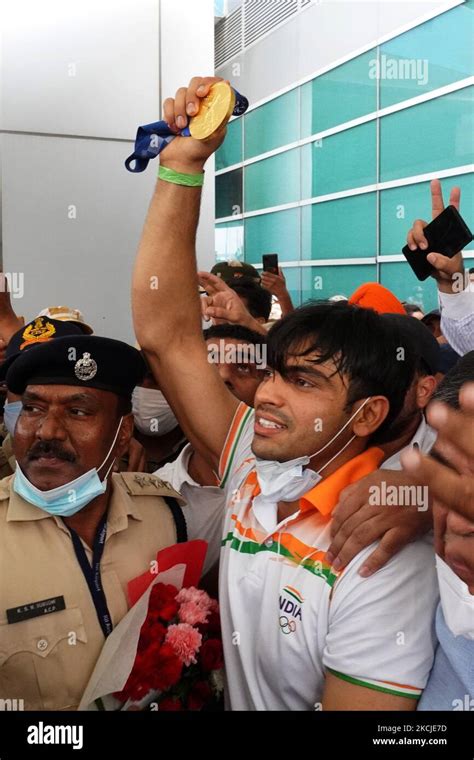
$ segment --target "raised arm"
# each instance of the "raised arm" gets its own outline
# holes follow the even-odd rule
[[[145,354],[155,377],[192,445],[215,470],[238,402],[223,383],[215,366],[208,362],[206,345],[202,336],[195,247],[202,188],[181,185],[159,180],[156,186],[145,223],[133,275],[132,300],[134,324],[137,339]],[[160,155],[162,166],[180,173],[195,175],[201,173],[208,157],[217,149],[226,134],[224,128],[205,141],[177,136]],[[175,98],[164,101],[164,118],[176,133],[186,125],[188,117],[198,112],[201,101],[217,78],[193,78],[187,88],[179,88]]]

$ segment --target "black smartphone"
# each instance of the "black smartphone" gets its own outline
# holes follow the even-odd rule
[[[401,250],[419,280],[424,280],[434,272],[434,268],[427,260],[427,255],[432,252],[440,253],[451,258],[473,240],[473,236],[465,222],[455,207],[450,205],[438,216],[424,228],[424,235],[428,243],[428,248],[424,250],[418,248],[412,251],[407,245]]]
[[[271,253],[269,254],[263,254],[262,259],[263,271],[279,275],[279,271],[278,254]]]

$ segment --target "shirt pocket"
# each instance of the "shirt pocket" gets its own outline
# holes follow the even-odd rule
[[[16,623],[0,625],[0,698],[7,700],[12,699],[23,700],[23,710],[44,710],[65,709],[77,706],[88,676],[84,671],[85,658],[84,653],[87,638],[81,610],[77,607],[67,609]]]

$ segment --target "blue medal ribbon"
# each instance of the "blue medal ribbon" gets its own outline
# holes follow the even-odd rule
[[[125,161],[125,166],[127,170],[133,173],[143,172],[146,168],[150,160],[155,158],[169,143],[176,135],[165,121],[163,120],[156,122],[138,127],[135,142],[134,151]],[[234,116],[241,116],[247,109],[249,104],[247,98],[243,96],[233,88],[235,95],[235,105],[232,114]],[[179,132],[179,136],[190,137],[189,127],[187,126]],[[134,168],[130,165],[135,161]]]

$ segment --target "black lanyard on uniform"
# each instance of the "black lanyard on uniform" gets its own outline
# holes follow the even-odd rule
[[[105,637],[107,637],[113,630],[112,622],[104,592],[102,587],[100,571],[100,563],[105,545],[107,529],[107,514],[101,520],[94,540],[93,549],[92,566],[90,565],[83,545],[78,535],[73,529],[69,528],[76,556],[85,578],[93,601],[99,622]]]

